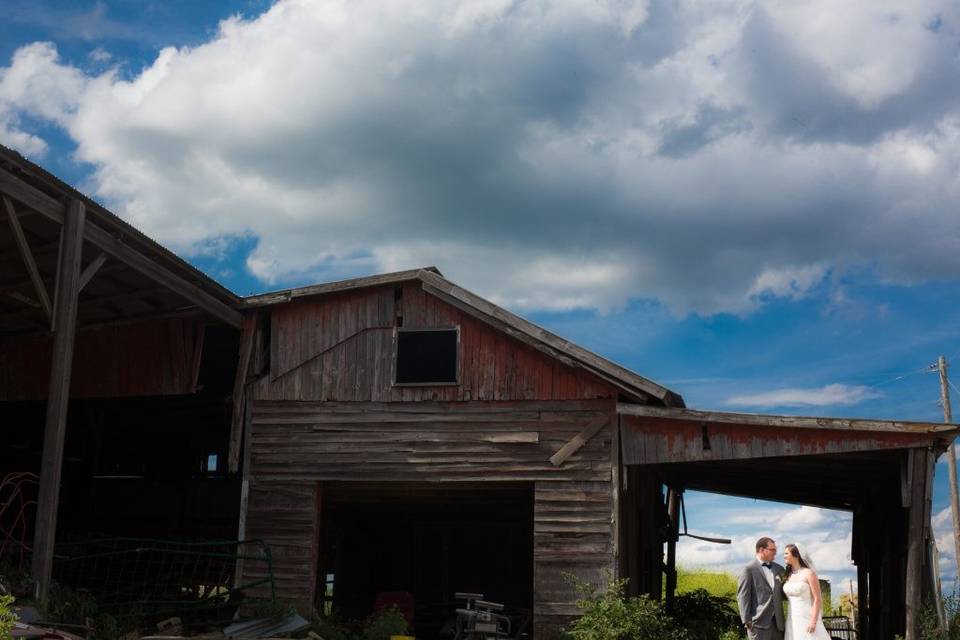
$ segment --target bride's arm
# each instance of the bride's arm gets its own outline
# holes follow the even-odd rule
[[[808,633],[812,633],[815,629],[821,613],[822,597],[818,577],[814,571],[808,570],[806,578],[811,590],[813,600],[813,604],[811,614],[811,620],[807,628]]]

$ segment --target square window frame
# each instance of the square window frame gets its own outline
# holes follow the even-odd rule
[[[391,369],[391,387],[405,388],[410,387],[439,387],[460,386],[462,377],[461,366],[462,361],[461,354],[461,328],[458,324],[451,326],[434,327],[398,326],[393,327]],[[399,334],[403,332],[448,332],[454,331],[456,335],[455,355],[456,359],[455,370],[455,381],[435,382],[396,382],[399,342]]]

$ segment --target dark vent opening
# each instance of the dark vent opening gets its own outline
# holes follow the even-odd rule
[[[403,330],[398,332],[397,339],[396,373],[395,380],[396,384],[449,384],[457,382],[457,348],[458,338],[456,329],[445,329],[441,330]]]

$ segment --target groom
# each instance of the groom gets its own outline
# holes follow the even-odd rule
[[[785,569],[773,561],[776,556],[777,550],[775,541],[767,537],[761,537],[756,544],[756,559],[747,564],[739,573],[737,587],[737,599],[741,618],[747,630],[749,640],[782,640],[784,635],[784,627],[782,579]]]

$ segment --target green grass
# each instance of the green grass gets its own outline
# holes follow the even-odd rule
[[[737,586],[736,577],[732,574],[712,572],[704,570],[688,570],[678,566],[677,593],[686,593],[702,588],[712,595],[726,597],[735,600]]]

